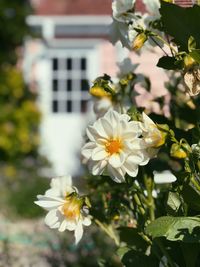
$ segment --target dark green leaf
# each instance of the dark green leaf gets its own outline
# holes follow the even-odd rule
[[[189,39],[191,35],[196,41],[197,48],[200,48],[200,30],[199,32],[200,26],[200,6],[194,5],[193,7],[187,8],[183,8],[179,6],[161,1],[161,6],[160,10],[161,16],[161,20],[163,24],[164,29],[170,36],[174,37],[174,41],[179,45],[180,45],[181,50],[188,51],[188,39]]]
[[[184,185],[182,192],[184,200],[191,208],[195,210],[200,211],[200,191],[198,194],[198,191],[194,189],[191,185]]]
[[[183,254],[186,267],[194,267],[198,266],[196,265],[198,260],[197,258],[199,254],[200,256],[200,248],[199,244],[192,244],[182,243],[181,246]]]
[[[134,250],[130,250],[124,255],[122,259],[122,263],[123,263],[125,267],[141,266],[142,267],[157,267],[158,265],[157,261],[152,257],[151,256],[147,256],[144,254],[140,252]]]
[[[165,56],[161,58],[160,58],[157,64],[157,66],[168,70],[173,70],[180,69],[181,67],[181,65],[179,61],[178,63],[174,57]]]
[[[145,250],[147,248],[147,244],[144,240],[139,234],[137,229],[135,228],[126,227],[122,227],[118,229],[120,237],[121,242],[127,243],[126,244],[126,245],[139,250]]]
[[[180,240],[186,242],[199,242],[200,244],[200,218],[198,217],[177,217],[165,216],[157,219],[151,223],[146,227],[146,233],[154,238],[159,237],[165,237],[169,240],[173,241],[177,241]]]

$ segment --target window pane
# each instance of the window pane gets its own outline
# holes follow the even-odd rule
[[[68,112],[72,112],[72,101],[71,100],[67,100],[66,103],[66,111]]]
[[[82,79],[81,82],[81,91],[88,91],[89,89],[89,85],[88,80],[84,79]]]
[[[52,111],[56,113],[57,111],[58,113],[58,101],[57,100],[53,100],[52,105]]]
[[[66,88],[68,92],[71,91],[72,91],[72,80],[71,79],[67,79],[66,84]]]
[[[85,100],[81,100],[81,112],[84,113],[87,111],[87,102],[89,101]]]
[[[86,70],[87,66],[86,58],[81,58],[81,70]]]
[[[66,61],[66,69],[68,70],[72,70],[72,59],[71,58],[67,58]]]
[[[56,79],[54,79],[52,83],[53,92],[54,91],[58,91],[58,80]]]
[[[57,58],[53,58],[52,63],[53,70],[58,70],[58,59]]]

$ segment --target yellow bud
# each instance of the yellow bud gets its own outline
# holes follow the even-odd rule
[[[171,147],[170,154],[172,157],[180,159],[183,159],[187,157],[187,155],[186,151],[182,148],[180,144],[174,143]]]
[[[138,34],[133,42],[133,47],[132,45],[133,50],[138,50],[143,46],[147,39],[147,35],[143,32],[139,34]]]
[[[174,0],[163,0],[164,2],[173,3],[174,3]]]
[[[190,55],[186,55],[184,58],[184,64],[185,68],[189,68],[193,66],[196,62],[195,61]]]
[[[107,93],[104,88],[99,86],[93,86],[92,88],[91,86],[89,93],[93,96],[100,98],[107,97],[111,97],[111,95],[108,91]]]

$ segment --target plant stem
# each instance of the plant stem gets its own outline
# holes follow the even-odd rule
[[[174,52],[176,56],[177,52],[176,49],[168,43],[165,39],[160,36],[156,34],[155,35],[154,37],[156,38],[165,44],[170,48],[170,50]]]
[[[111,239],[113,239],[117,247],[118,246],[119,246],[120,243],[118,238],[115,233],[111,225],[106,225],[101,222],[97,219],[95,219],[95,223],[108,235]]]
[[[168,56],[167,52],[163,49],[157,41],[151,36],[149,38],[163,51],[166,56]]]
[[[135,193],[134,192],[133,197],[136,203],[141,214],[144,215],[145,213],[145,211],[143,207],[141,202],[137,193]]]
[[[150,221],[156,220],[155,219],[155,207],[154,200],[152,195],[153,185],[153,180],[150,176],[149,178],[145,173],[144,176],[144,182],[147,192],[148,199],[147,204],[149,208]]]

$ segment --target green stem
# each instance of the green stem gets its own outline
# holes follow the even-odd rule
[[[118,238],[115,233],[111,225],[108,226],[102,223],[97,219],[95,219],[95,223],[108,235],[111,239],[113,239],[117,247],[118,246],[119,246],[120,243]]]
[[[153,180],[150,176],[149,178],[145,173],[144,175],[144,183],[147,191],[147,195],[148,199],[147,204],[149,209],[150,221],[156,220],[155,219],[155,207],[154,200],[152,195],[153,185]]]
[[[149,38],[163,51],[166,56],[168,56],[167,52],[163,49],[159,43],[151,36]]]
[[[143,207],[141,202],[137,193],[135,193],[134,192],[133,197],[136,203],[141,214],[144,215],[145,213],[145,211]]]
[[[165,44],[170,48],[170,50],[174,52],[176,56],[177,52],[176,49],[169,44],[165,39],[160,36],[156,34],[153,36]]]

